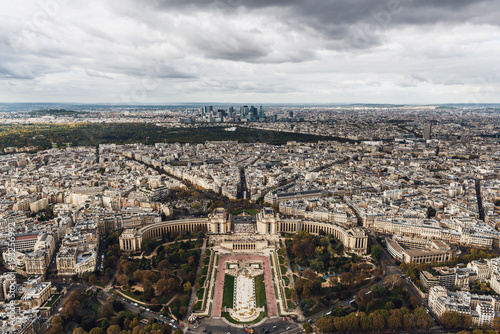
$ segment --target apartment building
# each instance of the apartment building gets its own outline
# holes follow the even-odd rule
[[[448,291],[444,286],[434,286],[430,289],[429,296],[429,306],[436,314],[439,318],[444,312],[458,312],[456,313],[471,315],[473,323],[478,326],[485,324],[489,326],[493,323],[493,319],[496,317],[496,313],[500,309],[499,300],[491,296],[478,295],[463,291],[455,292]]]

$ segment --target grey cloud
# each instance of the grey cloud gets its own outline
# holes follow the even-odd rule
[[[144,63],[135,65],[136,64],[127,64],[125,63],[109,65],[108,69],[112,72],[119,74],[123,74],[132,77],[140,78],[151,77],[149,78],[167,79],[171,78],[176,79],[193,79],[198,78],[198,75],[190,71],[183,70],[173,65],[168,65],[160,60],[154,59],[143,59]]]
[[[92,77],[102,78],[109,79],[113,79],[112,77],[105,74],[101,73],[97,71],[86,69],[85,72],[87,76]]]
[[[462,98],[452,93],[472,89],[485,81],[497,85],[499,76],[488,77],[497,62],[496,56],[500,53],[499,0],[435,0],[355,0],[205,0],[144,1],[140,0],[74,0],[71,6],[61,7],[61,12],[17,46],[8,38],[19,33],[24,22],[41,9],[37,0],[24,0],[25,14],[19,14],[12,2],[0,2],[0,13],[6,13],[7,20],[0,20],[0,84],[3,88],[0,100],[44,99],[75,100],[104,100],[110,96],[124,94],[146,83],[147,98],[154,102],[183,101],[208,99],[233,101],[261,96],[271,102],[334,102],[336,97],[357,99],[351,102],[405,102],[430,102],[431,97]]]
[[[267,17],[271,20],[279,21],[288,25],[290,31],[284,31],[283,34],[306,27],[311,28],[327,41],[326,45],[333,50],[352,48],[364,49],[381,44],[383,40],[382,36],[385,29],[405,25],[424,25],[440,23],[459,24],[468,21],[500,25],[500,0],[479,0],[475,1],[461,0],[393,0],[338,0],[334,1],[314,0],[305,1],[293,0],[254,0],[250,1],[232,0],[155,0],[152,6],[167,12],[179,11],[185,13],[209,12],[214,13],[231,10],[230,15],[239,15],[249,12]],[[232,59],[230,53],[227,59]]]
[[[20,67],[7,64],[5,65],[0,65],[0,78],[19,79],[23,80],[34,79],[36,76],[28,69]]]
[[[228,40],[217,43],[213,43],[208,40],[199,38],[195,43],[203,54],[208,57],[214,59],[221,59],[239,61],[251,61],[265,56],[271,51],[263,46],[254,44],[251,40],[247,40],[239,38],[229,38]]]

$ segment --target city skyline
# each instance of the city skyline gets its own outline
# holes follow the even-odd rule
[[[322,333],[384,330],[412,332],[423,328],[437,334],[449,329],[474,329],[474,334],[497,333],[500,328],[500,185],[499,108],[495,105],[424,105],[264,106],[248,104],[226,108],[210,104],[202,106],[28,104],[0,104],[0,332],[98,334],[133,333],[249,333],[239,326],[244,323],[257,333]]]
[[[212,100],[222,104],[269,103],[316,104],[371,103],[424,104],[465,103],[495,103],[499,85],[496,59],[499,49],[498,0],[472,2],[462,1],[365,1],[354,4],[342,1],[324,3],[312,2],[253,1],[249,3],[237,0],[193,1],[158,1],[148,4],[135,1],[80,1],[52,0],[47,2],[26,1],[21,4],[5,2],[0,5],[2,14],[0,40],[0,102],[47,102],[144,104],[207,103]]]

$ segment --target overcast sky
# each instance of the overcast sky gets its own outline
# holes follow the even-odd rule
[[[0,0],[0,102],[172,103],[176,102],[271,103],[478,103],[500,102],[500,0],[385,0],[196,0]]]

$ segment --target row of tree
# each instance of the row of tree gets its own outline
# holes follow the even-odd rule
[[[390,329],[394,331],[399,330],[404,330],[408,331],[431,328],[434,324],[432,319],[423,308],[416,308],[413,312],[404,307],[400,309],[394,309],[390,311],[386,310],[378,310],[373,312],[368,315],[363,312],[356,314],[352,313],[346,316],[340,317],[331,316],[317,319],[316,325],[321,333],[342,332],[347,332]]]
[[[443,326],[448,329],[468,329],[474,327],[473,321],[471,315],[466,314],[462,314],[455,312],[448,312],[443,313],[440,318],[440,321]],[[493,331],[500,331],[500,317],[495,317],[491,325]],[[480,329],[474,330],[475,334],[479,333],[479,331],[488,332],[490,331],[490,326],[484,322]]]

